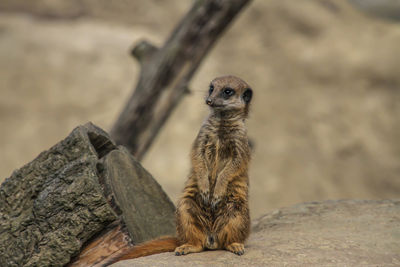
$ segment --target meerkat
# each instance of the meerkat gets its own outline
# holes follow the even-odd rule
[[[250,159],[250,152],[245,121],[248,116],[250,103],[252,98],[252,90],[248,84],[239,78],[232,76],[222,76],[211,81],[205,101],[210,108],[210,114],[204,122],[194,142],[191,152],[191,169],[181,197],[177,204],[176,215],[176,225],[177,237],[165,238],[151,241],[134,247],[113,259],[111,262],[164,252],[175,251],[175,255],[179,256],[206,250],[224,249],[239,255],[244,254],[244,244],[250,233],[250,219],[248,201],[248,191],[249,183],[248,170]]]
[[[178,243],[183,244],[175,249],[176,255],[182,255],[194,252],[199,252],[205,249],[225,249],[239,255],[244,254],[244,243],[250,232],[250,222],[248,202],[248,187],[249,183],[248,172],[250,157],[250,152],[245,124],[245,120],[248,116],[249,106],[252,96],[252,91],[247,83],[235,76],[223,76],[215,79],[211,82],[206,100],[206,104],[210,106],[210,114],[202,126],[192,148],[191,155],[192,168],[182,196],[178,203],[176,213]]]

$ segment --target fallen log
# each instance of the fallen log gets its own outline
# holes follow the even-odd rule
[[[0,188],[0,266],[84,266],[93,266],[100,263],[119,249],[164,235],[175,235],[174,218],[174,205],[155,180],[130,154],[125,148],[116,145],[104,131],[92,124],[88,123],[73,130],[69,136],[48,150],[41,153],[36,159],[17,170],[3,182]]]

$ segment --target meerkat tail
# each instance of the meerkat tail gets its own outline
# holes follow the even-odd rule
[[[166,252],[172,252],[177,248],[178,244],[177,238],[173,237],[166,237],[154,240],[153,240],[119,251],[113,255],[100,266],[104,267],[122,260],[132,259],[161,253]]]

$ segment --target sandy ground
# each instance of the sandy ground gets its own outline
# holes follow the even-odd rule
[[[359,266],[363,267],[374,266],[400,266],[399,243],[400,237],[399,220],[400,204],[399,200],[387,201],[352,201],[330,201],[305,203],[282,209],[276,210],[261,217],[256,223],[252,233],[245,247],[245,254],[239,257],[229,252],[221,250],[215,251],[208,251],[177,257],[173,253],[169,252],[136,259],[117,262],[113,267],[148,266],[158,267],[171,266],[187,267],[196,266],[206,267],[211,266],[223,267],[236,266],[325,266]]]
[[[251,169],[251,208],[254,217],[272,209],[304,201],[345,198],[379,199],[400,197],[400,45],[400,24],[371,17],[356,10],[345,1],[300,0],[295,2],[287,0],[255,0],[240,16],[208,56],[190,84],[192,92],[179,106],[143,161],[144,166],[156,177],[173,201],[179,196],[189,167],[188,156],[191,144],[207,111],[202,99],[209,81],[216,76],[229,73],[240,76],[251,84],[256,93],[248,125],[255,147]],[[67,135],[76,125],[91,121],[107,130],[111,127],[131,92],[139,73],[139,65],[127,54],[132,44],[144,37],[159,46],[189,7],[190,1],[105,1],[76,0],[72,1],[5,1],[0,2],[0,172],[1,180]]]

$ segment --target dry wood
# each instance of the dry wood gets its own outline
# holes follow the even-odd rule
[[[111,135],[116,142],[127,147],[138,160],[142,158],[163,125],[184,94],[188,92],[188,83],[207,53],[229,24],[250,0],[196,0],[190,10],[178,25],[162,48],[158,49],[144,41],[140,43],[133,49],[132,54],[141,62],[141,71],[138,83],[134,92],[111,130]]]
[[[98,266],[102,266],[106,261],[107,263],[107,258],[123,248],[129,247],[131,246],[130,241],[129,243],[130,238],[126,231],[123,230],[121,224],[117,223],[112,227],[105,232],[100,235],[88,244],[71,263],[66,266],[69,267],[79,267]]]
[[[151,175],[135,161],[128,151],[122,147],[117,147],[105,132],[90,123],[76,128],[70,135],[47,151],[43,152],[34,160],[15,172],[0,187],[0,266],[62,266],[69,263],[73,266],[94,266],[115,252],[125,247],[161,236],[175,234],[174,215],[175,207]]]

